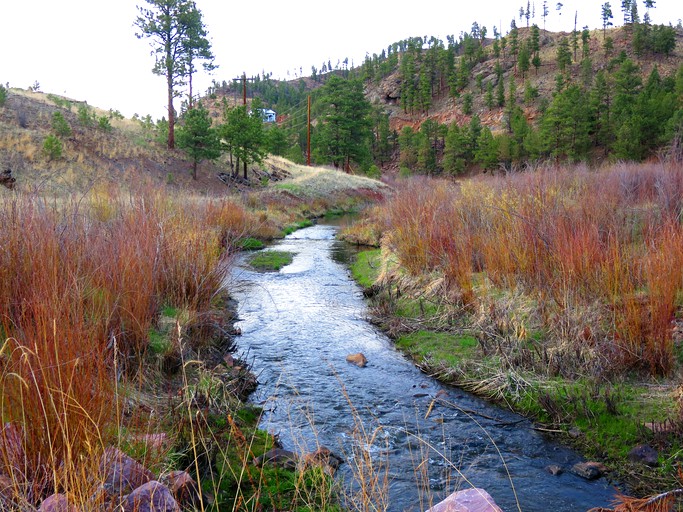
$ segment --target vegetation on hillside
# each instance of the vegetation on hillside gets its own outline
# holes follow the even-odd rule
[[[485,27],[473,22],[471,31],[448,37],[446,42],[434,37],[413,37],[392,44],[356,68],[323,66],[321,71],[313,67],[311,76],[294,83],[275,82],[269,75],[253,77],[252,93],[279,110],[279,123],[267,129],[280,143],[270,151],[303,163],[307,151],[306,95],[312,97],[312,160],[319,164],[337,164],[335,153],[329,151],[330,122],[337,104],[328,94],[343,79],[351,84],[361,79],[366,91],[365,115],[351,118],[353,128],[360,134],[354,145],[360,154],[349,162],[354,168],[369,172],[373,163],[380,168],[390,161],[405,173],[455,175],[469,169],[508,169],[550,159],[559,162],[618,160],[643,161],[678,141],[682,132],[682,71],[677,43],[681,28],[651,24],[649,14],[640,19],[634,2],[626,2],[624,27],[609,30],[613,16],[608,2],[603,8],[603,30],[575,29],[568,33],[552,34],[534,25],[520,28],[513,19],[508,33],[503,35],[494,26],[492,39]],[[225,100],[241,83],[217,85],[210,90],[211,96]],[[363,133],[363,123],[372,131]]]

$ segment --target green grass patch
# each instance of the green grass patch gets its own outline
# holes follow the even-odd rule
[[[300,229],[313,226],[313,222],[308,219],[303,220],[293,224],[289,225],[283,229],[282,236],[286,236]]]
[[[251,266],[259,270],[266,271],[278,271],[293,261],[294,253],[283,251],[262,251],[250,258],[249,263]]]
[[[337,206],[327,210],[324,214],[324,219],[336,219],[348,215],[353,215],[358,214],[358,208],[354,205],[348,205],[347,207],[341,206]]]
[[[396,346],[401,349],[420,359],[430,358],[437,363],[442,363],[453,366],[458,366],[464,359],[472,359],[476,354],[478,342],[473,336],[468,335],[428,331],[418,331],[399,337],[396,341]]]
[[[171,344],[166,333],[163,333],[154,329],[149,331],[148,337],[150,350],[155,354],[159,355],[166,354],[171,348]]]
[[[250,250],[259,250],[264,248],[265,246],[262,241],[252,237],[248,237],[239,240],[237,244],[240,249],[249,251]]]
[[[420,299],[415,299],[407,297],[401,297],[396,304],[395,316],[408,319],[427,318],[435,316],[439,310],[439,305],[431,301],[419,298]]]
[[[303,195],[303,188],[299,185],[292,183],[279,183],[275,185],[274,184],[274,188],[286,191],[296,195]]]
[[[174,307],[169,305],[164,305],[161,312],[163,316],[171,318],[176,318],[178,314],[178,309]]]
[[[374,250],[364,251],[357,255],[354,262],[351,266],[351,272],[354,279],[359,285],[365,288],[368,288],[373,285],[379,275],[381,260],[381,251],[378,249]]]

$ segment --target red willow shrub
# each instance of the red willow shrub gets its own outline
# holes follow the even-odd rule
[[[50,201],[35,197],[18,196],[0,203],[0,320],[2,355],[0,359],[0,414],[8,426],[0,437],[0,472],[10,475],[23,494],[34,502],[57,488],[73,494],[95,468],[83,469],[101,453],[117,431],[116,418],[115,368],[125,367],[133,371],[140,367],[150,331],[163,304],[189,308],[200,313],[210,306],[211,299],[223,285],[230,250],[237,235],[226,237],[225,233],[251,234],[258,221],[237,203],[172,197],[154,191],[126,197],[115,192],[91,197]]]
[[[472,180],[457,186],[440,181],[420,179],[408,181],[386,202],[378,216],[386,245],[392,250],[405,270],[414,275],[437,271],[443,274],[451,285],[459,288],[464,303],[476,300],[472,291],[472,273],[484,271],[491,282],[498,286],[511,288],[522,286],[542,301],[549,300],[557,312],[582,304],[587,308],[597,301],[603,305],[603,323],[608,325],[609,343],[620,347],[618,365],[644,368],[656,374],[667,374],[673,366],[672,322],[683,281],[683,226],[681,219],[683,204],[683,169],[673,166],[621,164],[601,171],[553,168],[492,179]]]

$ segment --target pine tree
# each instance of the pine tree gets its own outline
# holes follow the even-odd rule
[[[603,39],[607,38],[606,37],[606,29],[608,26],[612,26],[612,22],[609,20],[613,19],[613,15],[610,3],[606,1],[602,6],[601,14],[603,27]]]
[[[370,147],[372,122],[370,118],[371,106],[365,97],[362,83],[359,79],[345,80],[336,76],[332,76],[322,89],[323,115],[323,125],[321,131],[321,143],[329,161],[336,167],[343,167],[345,171],[350,171],[351,163],[366,165],[370,157]]]
[[[563,73],[568,70],[568,68],[571,64],[572,58],[571,53],[569,49],[569,43],[566,37],[563,37],[560,41],[558,46],[556,58],[558,69]]]
[[[197,168],[199,163],[204,160],[216,160],[221,154],[219,137],[215,129],[211,127],[212,121],[208,111],[199,103],[197,107],[187,111],[183,118],[183,123],[178,132],[178,146],[186,152],[193,162],[192,175],[193,179],[197,180]]]
[[[494,103],[493,88],[493,84],[491,80],[487,81],[485,97],[484,101],[486,106],[489,110],[493,109]]]
[[[474,161],[484,169],[490,170],[496,168],[498,164],[498,147],[491,131],[487,126],[484,126],[477,140],[477,148],[475,152]]]
[[[518,56],[518,68],[521,74],[521,78],[524,79],[526,74],[530,67],[530,52],[529,47],[526,40],[521,46]]]
[[[134,24],[139,30],[135,37],[149,38],[156,60],[153,73],[165,77],[167,88],[167,107],[169,128],[167,145],[171,149],[175,148],[175,111],[172,100],[178,95],[177,88],[183,84],[191,70],[189,66],[195,58],[210,59],[210,53],[204,53],[209,48],[205,28],[201,19],[201,15],[192,0],[145,0],[150,8],[138,7],[139,15]]]
[[[612,112],[612,91],[606,73],[601,69],[596,75],[594,85],[590,93],[590,105],[592,124],[593,144],[604,148],[606,154],[610,147],[613,139]]]

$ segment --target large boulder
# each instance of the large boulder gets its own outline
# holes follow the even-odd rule
[[[354,354],[350,354],[346,357],[346,361],[357,366],[362,368],[366,366],[368,361],[367,360],[363,353],[358,353]]]
[[[477,488],[471,488],[453,493],[444,500],[428,510],[427,512],[502,512],[493,499],[485,490]]]
[[[122,505],[123,512],[180,512],[180,508],[169,489],[158,481],[152,480],[139,487],[126,497]]]
[[[103,487],[108,494],[114,496],[122,496],[150,481],[154,480],[154,474],[139,463],[127,455],[116,448],[110,447],[105,450],[100,465],[100,472],[103,476]]]

